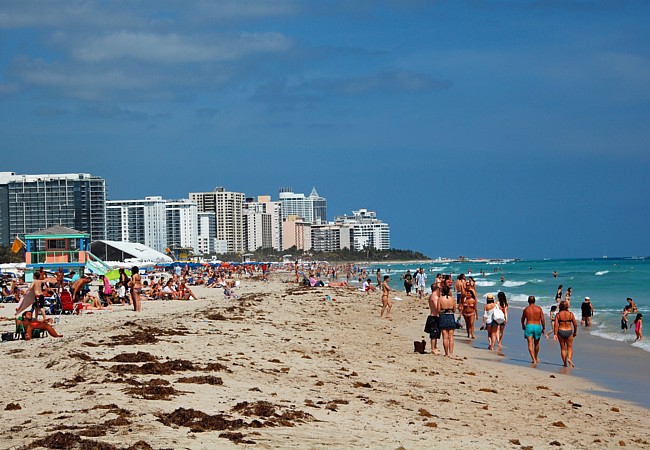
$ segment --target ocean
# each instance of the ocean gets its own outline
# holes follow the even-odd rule
[[[413,272],[419,267],[423,267],[428,277],[427,286],[433,282],[437,273],[452,274],[455,279],[460,272],[475,279],[480,303],[485,303],[485,296],[489,293],[505,292],[510,305],[525,308],[529,295],[535,295],[538,305],[542,307],[548,316],[551,305],[556,304],[555,297],[558,286],[563,285],[563,292],[572,287],[571,308],[579,322],[580,316],[580,306],[586,296],[590,296],[595,312],[591,334],[602,339],[620,341],[650,353],[650,326],[644,327],[648,336],[636,343],[633,329],[624,334],[620,328],[621,313],[628,297],[633,299],[644,318],[650,318],[650,292],[648,286],[650,279],[650,258],[639,257],[619,258],[607,258],[551,260],[510,260],[479,262],[431,262],[427,263],[389,264],[374,263],[368,266],[369,277],[375,282],[377,268],[381,269],[381,275],[391,275],[390,286],[398,291],[397,296],[403,298],[404,286],[399,277],[409,269]],[[635,314],[628,315],[629,324],[632,325]]]

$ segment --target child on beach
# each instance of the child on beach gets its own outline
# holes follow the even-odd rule
[[[622,314],[621,323],[621,329],[622,329],[624,333],[626,333],[628,328],[628,319],[627,317],[629,313],[630,313],[632,308],[628,305],[626,305],[623,310]]]
[[[554,323],[555,317],[557,313],[557,305],[552,305],[549,313],[550,323]],[[549,338],[552,333],[554,332],[552,326],[551,329],[546,335],[546,338]]]
[[[635,342],[640,340],[643,338],[642,331],[642,320],[643,314],[639,313],[638,313],[633,323],[636,336]]]

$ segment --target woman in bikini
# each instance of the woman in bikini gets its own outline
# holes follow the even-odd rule
[[[559,285],[557,291],[555,298],[556,302],[557,303],[559,304],[562,300],[563,285]]]
[[[386,319],[393,320],[390,316],[390,312],[392,308],[392,303],[389,298],[389,294],[392,289],[388,286],[389,276],[385,274],[382,286],[381,284],[382,290],[382,306],[380,315],[380,319],[384,317],[384,312],[386,312]]]
[[[558,341],[560,345],[562,361],[564,366],[570,365],[570,367],[575,367],[572,361],[573,351],[572,346],[573,340],[577,334],[577,323],[574,314],[569,311],[568,302],[562,301],[559,307],[559,312],[556,314],[553,326],[554,335],[554,339]]]
[[[474,332],[474,324],[476,319],[478,319],[478,311],[476,299],[474,293],[471,289],[467,289],[465,293],[465,297],[463,301],[460,306],[460,312],[464,319],[466,325],[467,337],[471,339],[475,339]]]
[[[439,327],[441,330],[445,355],[454,359],[454,331],[456,328],[456,321],[454,315],[456,304],[455,298],[452,298],[450,294],[451,288],[446,284],[444,284],[441,289],[441,294],[439,298]]]
[[[133,307],[135,312],[141,312],[141,296],[142,286],[141,277],[139,273],[139,268],[135,265],[131,270],[132,274],[131,279],[128,284],[129,284],[132,302],[133,302]]]

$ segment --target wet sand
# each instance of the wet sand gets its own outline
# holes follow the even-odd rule
[[[413,352],[413,341],[420,339],[427,313],[426,302],[407,298],[395,304],[393,321],[379,319],[380,297],[346,289],[300,288],[281,281],[292,278],[290,274],[274,274],[273,281],[243,280],[238,300],[225,300],[221,291],[196,288],[200,301],[145,302],[139,316],[125,307],[76,317],[64,316],[57,328],[66,338],[2,343],[0,375],[5,381],[0,409],[0,448],[68,448],[93,447],[109,449],[218,448],[472,448],[547,448],[560,445],[569,448],[649,447],[647,410],[620,399],[593,395],[582,390],[602,388],[577,376],[503,363],[503,357],[458,341],[456,349],[459,360],[441,357]],[[542,359],[557,360],[560,356],[543,350]],[[2,332],[14,327],[9,323],[2,323]],[[2,316],[12,315],[5,307]]]
[[[576,367],[572,369],[563,367],[558,343],[551,338],[547,339],[542,338],[540,353],[541,363],[537,365],[537,369],[560,374],[571,374],[594,382],[598,388],[587,382],[583,388],[589,392],[633,402],[650,410],[650,392],[647,388],[647,373],[650,373],[650,355],[642,349],[633,347],[626,343],[600,338],[589,333],[589,329],[579,326],[578,335],[574,340],[574,356],[573,361]],[[532,367],[520,323],[522,309],[510,307],[511,318],[506,330],[504,346],[500,353],[503,357],[503,362],[524,367]],[[479,349],[487,349],[487,340],[485,331],[476,335],[479,339],[472,344]],[[547,331],[551,329],[547,322]]]

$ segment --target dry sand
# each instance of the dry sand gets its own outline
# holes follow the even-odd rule
[[[427,311],[425,302],[409,298],[395,304],[393,321],[379,319],[380,296],[342,288],[299,288],[285,281],[292,275],[275,273],[271,282],[244,280],[237,300],[224,300],[221,290],[196,288],[200,301],[145,302],[139,316],[126,307],[79,316],[63,316],[56,329],[66,336],[0,344],[3,393],[0,405],[0,448],[129,448],[146,449],[283,448],[554,448],[649,447],[647,410],[624,402],[583,392],[600,388],[577,377],[498,363],[498,356],[458,341],[455,349],[460,361],[429,354],[413,354],[413,340],[420,340]],[[2,316],[11,316],[12,305],[5,305]],[[10,322],[4,322],[2,332],[13,328]]]

